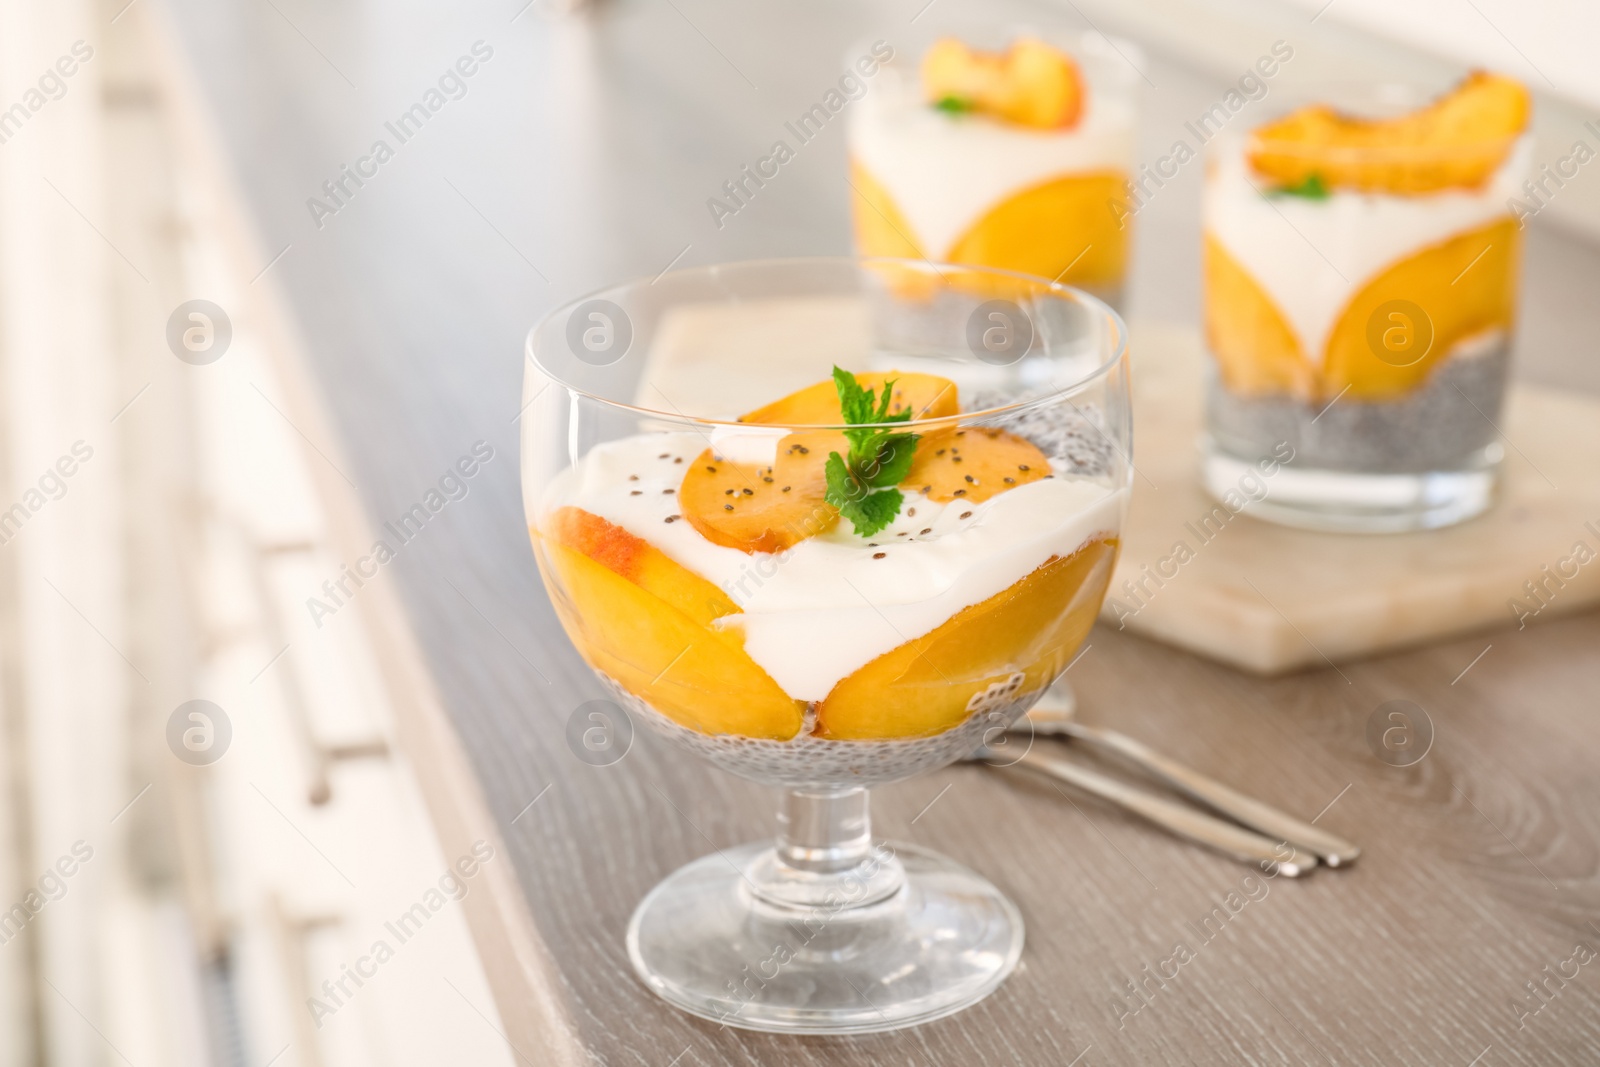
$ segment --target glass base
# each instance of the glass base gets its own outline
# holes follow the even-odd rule
[[[1267,479],[1261,478],[1254,463],[1224,452],[1209,438],[1203,443],[1202,476],[1207,493],[1231,507],[1244,499],[1244,512],[1269,522],[1311,530],[1360,533],[1389,533],[1433,529],[1459,523],[1485,512],[1493,503],[1502,448],[1496,443],[1483,448],[1458,470],[1416,473],[1368,473],[1304,467],[1296,463],[1283,465]],[[1269,486],[1266,495],[1255,499],[1244,488],[1263,484]]]
[[[781,1033],[842,1034],[894,1030],[944,1017],[976,1003],[998,987],[1018,964],[1024,938],[1022,918],[1014,905],[984,878],[935,853],[907,844],[879,843],[865,862],[838,872],[830,889],[802,895],[816,903],[780,903],[795,896],[780,885],[774,894],[771,878],[784,859],[771,843],[756,843],[702,857],[673,873],[642,901],[628,925],[627,948],[636,972],[659,996],[687,1012],[730,1027]]]

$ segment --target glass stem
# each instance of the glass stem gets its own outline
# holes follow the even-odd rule
[[[876,903],[894,895],[904,883],[904,870],[892,847],[872,841],[868,790],[859,787],[839,789],[785,789],[778,814],[779,827],[774,849],[761,855],[744,872],[749,885],[763,901],[790,907],[821,908],[836,911]]]
[[[781,863],[795,870],[817,874],[833,874],[860,866],[872,852],[869,792],[860,787],[838,791],[812,792],[790,789],[784,791],[778,815],[777,854]]]

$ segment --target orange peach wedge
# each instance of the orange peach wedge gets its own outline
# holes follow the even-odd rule
[[[854,378],[862,388],[877,392],[888,380],[893,382],[889,413],[895,415],[910,409],[913,420],[942,418],[959,413],[958,391],[955,383],[945,378],[927,374],[890,371],[857,373]],[[739,422],[770,425],[839,425],[843,419],[837,388],[831,379],[799,390],[779,400],[743,415]]]
[[[1009,588],[958,613],[932,631],[883,654],[837,683],[817,709],[817,736],[841,740],[878,740],[930,736],[958,726],[970,713],[971,702],[993,686],[1003,686],[1018,672],[1025,676],[1019,692],[1033,692],[1049,684],[1066,665],[1093,625],[1112,572],[1119,546],[1115,539],[1094,541],[1067,557],[1055,556]]]
[[[1386,120],[1369,120],[1343,114],[1326,105],[1309,106],[1255,130],[1248,155],[1252,167],[1276,186],[1293,189],[1313,183],[1327,189],[1345,189],[1417,196],[1445,189],[1479,187],[1504,161],[1517,137],[1527,128],[1531,107],[1528,89],[1512,79],[1478,70],[1437,101],[1409,114]]]
[[[738,462],[707,449],[692,461],[677,494],[682,515],[707,541],[748,552],[780,552],[803,540],[831,529],[838,521],[838,511],[825,502],[827,487],[824,465],[829,452],[846,448],[844,436],[831,431],[790,434],[773,443],[777,451],[771,464]]]
[[[985,501],[1000,493],[1051,475],[1049,459],[1029,441],[994,427],[969,426],[930,434],[919,441],[913,464],[901,485],[924,492],[934,501],[949,502],[958,499],[973,503]]]
[[[1014,124],[1041,129],[1071,128],[1082,116],[1085,93],[1077,65],[1067,55],[1037,39],[1024,37],[1014,41],[1003,54],[972,49],[956,38],[939,39],[924,56],[921,73],[925,98],[931,103],[954,110],[974,110]]]
[[[737,635],[711,627],[711,620],[738,610],[720,589],[679,565],[646,541],[591,513],[570,506],[554,512],[543,531],[534,528],[534,546],[557,612],[571,637],[592,666],[680,725],[708,734],[729,734],[785,740],[799,733],[804,705],[790,698],[744,651]]]

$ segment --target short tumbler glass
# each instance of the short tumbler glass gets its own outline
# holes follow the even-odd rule
[[[1496,430],[1507,385],[1520,275],[1520,229],[1508,206],[1529,171],[1527,134],[1443,147],[1340,147],[1262,142],[1256,132],[1218,135],[1209,145],[1203,210],[1205,341],[1213,358],[1207,392],[1204,479],[1208,491],[1222,500],[1259,469],[1274,469],[1268,497],[1251,504],[1252,515],[1289,525],[1334,531],[1391,532],[1449,526],[1490,507],[1503,452]],[[1421,99],[1413,89],[1370,88],[1329,90],[1340,112],[1378,119],[1410,109]],[[1366,188],[1324,182],[1319,167],[1363,177]],[[1277,172],[1310,176],[1288,186],[1257,168],[1267,152]]]
[[[905,260],[768,260],[678,271],[605,290],[551,312],[530,333],[523,401],[522,472],[526,515],[542,577],[565,630],[628,719],[734,774],[781,790],[775,839],[717,851],[674,872],[641,902],[626,932],[628,953],[641,980],[676,1007],[729,1026],[781,1032],[844,1033],[897,1029],[953,1013],[994,991],[1019,961],[1024,933],[1019,911],[986,879],[935,852],[873,835],[866,789],[936,769],[995,742],[1063,672],[1096,618],[1115,563],[1132,469],[1125,326],[1105,304],[1074,289],[1007,272]],[[835,364],[858,374],[933,375],[960,390],[940,415],[893,426],[920,434],[932,461],[973,460],[946,473],[957,486],[993,477],[993,498],[940,511],[943,532],[905,527],[882,546],[840,534],[802,561],[807,542],[776,552],[705,549],[687,519],[801,483],[845,426],[740,422],[737,417],[829,376]],[[975,582],[966,599],[917,599],[873,583],[896,553],[909,565],[921,552],[938,582]],[[753,488],[694,504],[686,472],[754,462]],[[789,682],[876,641],[888,649],[821,695]],[[751,593],[817,562],[798,606],[757,615]],[[999,469],[981,464],[985,443],[1041,458]],[[690,557],[737,568],[719,583],[692,572]],[[1026,507],[999,508],[1013,488]],[[856,589],[833,602],[821,586]],[[793,641],[759,640],[776,627]]]

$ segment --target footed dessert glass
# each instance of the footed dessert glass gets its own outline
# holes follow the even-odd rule
[[[1402,89],[1333,92],[1341,110],[1322,104],[1299,108],[1242,136],[1219,136],[1210,145],[1204,205],[1205,340],[1214,358],[1208,394],[1204,478],[1210,492],[1236,511],[1242,486],[1267,473],[1270,493],[1249,506],[1262,519],[1318,529],[1385,532],[1446,526],[1470,518],[1490,506],[1502,449],[1496,432],[1507,382],[1520,274],[1520,228],[1510,206],[1529,170],[1528,95],[1520,84],[1502,77],[1475,73],[1449,93],[1420,108],[1409,107],[1418,94]]]
[[[851,198],[857,252],[863,255],[917,258],[1019,271],[1075,286],[1120,307],[1135,212],[1128,188],[1135,171],[1138,48],[1097,34],[990,22],[944,33],[896,37],[894,46],[854,52],[882,62],[850,111],[849,140]]]
[[[1107,306],[1081,292],[1021,275],[915,261],[838,259],[753,262],[678,271],[601,292],[550,313],[530,334],[523,406],[522,468],[526,514],[542,577],[566,632],[629,719],[732,773],[782,790],[776,839],[719,851],[676,871],[644,898],[627,929],[627,948],[639,977],[674,1006],[730,1026],[782,1032],[845,1033],[895,1029],[953,1013],[992,992],[1018,963],[1024,932],[1018,910],[985,879],[937,853],[873,835],[866,789],[932,770],[969,754],[1020,716],[1067,667],[1096,617],[1116,560],[1131,471],[1125,326]]]

